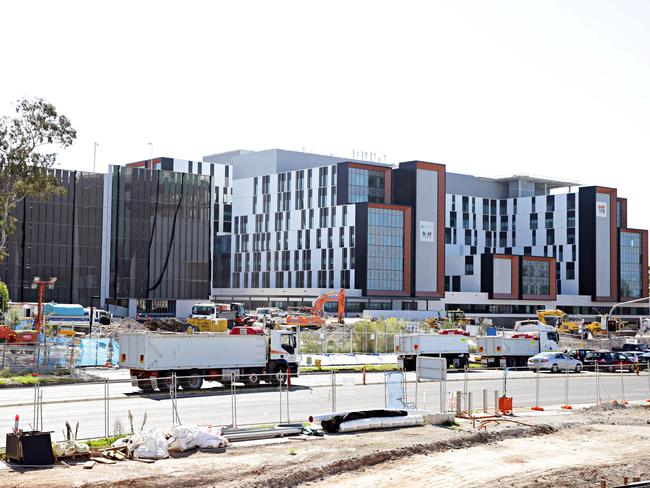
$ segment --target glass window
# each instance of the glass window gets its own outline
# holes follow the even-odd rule
[[[534,295],[541,296],[550,295],[550,285],[551,281],[550,270],[551,269],[550,262],[545,260],[538,260],[524,259],[522,267],[522,295]]]
[[[348,175],[348,198],[350,203],[368,202],[375,203],[384,203],[385,188],[384,172],[357,168],[349,168]]]
[[[402,211],[389,209],[368,208],[367,289],[378,291],[398,291],[403,290],[404,264],[403,260],[404,252],[404,216]]]
[[[644,271],[642,268],[642,238],[641,234],[632,232],[620,231],[620,274],[621,296],[627,298],[640,298],[646,295],[642,295],[642,274]]]

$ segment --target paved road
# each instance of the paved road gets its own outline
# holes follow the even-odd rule
[[[238,387],[235,402],[230,389],[215,382],[206,383],[199,392],[177,393],[177,412],[182,422],[232,425],[235,410],[238,425],[276,423],[282,420],[304,421],[311,415],[339,410],[381,408],[385,407],[386,391],[383,373],[368,373],[366,386],[361,373],[337,373],[335,377],[336,388],[332,389],[332,374],[306,375],[294,379],[289,394],[289,406],[287,415],[287,391],[274,386],[263,386],[254,388]],[[650,398],[650,376],[645,371],[639,376],[629,373],[601,373],[598,377],[593,373],[584,372],[580,374],[557,374],[541,373],[539,377],[540,405],[559,405],[565,403],[566,382],[568,378],[570,404],[596,403],[599,394],[601,401],[621,400],[642,400]],[[43,401],[43,429],[55,431],[55,438],[60,438],[66,419],[73,424],[79,421],[79,438],[99,437],[105,434],[104,382],[42,387]],[[109,412],[108,428],[110,434],[129,431],[128,411],[133,413],[136,430],[146,412],[148,426],[167,427],[173,423],[172,403],[168,394],[158,393],[143,395],[131,386],[126,371],[110,371],[99,373],[108,380]],[[503,392],[503,372],[470,370],[467,375],[467,387],[463,372],[448,373],[447,393],[466,389],[472,393],[474,408],[482,408],[483,388],[488,390],[489,407],[493,408],[495,390]],[[24,427],[33,422],[34,388],[0,389],[0,434],[10,431],[16,413],[20,415]],[[508,374],[507,394],[513,397],[515,407],[530,407],[536,403],[537,375],[528,371],[515,371]],[[417,394],[417,407],[438,410],[440,403],[439,383],[420,382],[416,387],[414,374],[408,373],[406,386],[407,400],[414,403]],[[5,442],[2,434],[0,444]]]

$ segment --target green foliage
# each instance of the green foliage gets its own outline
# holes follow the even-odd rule
[[[53,105],[40,98],[31,100],[22,99],[17,102],[15,109],[16,115],[12,117],[0,117],[0,260],[7,256],[6,239],[15,230],[16,219],[13,212],[18,202],[27,197],[44,200],[56,194],[62,194],[63,190],[50,170],[55,165],[57,154],[51,151],[54,144],[63,148],[69,147],[76,138],[76,133],[67,117],[58,113]]]
[[[9,310],[5,315],[5,324],[13,328],[19,323],[22,318],[22,309],[18,306],[12,306]]]
[[[4,313],[8,311],[10,298],[8,286],[4,282],[0,281],[0,312]]]
[[[94,448],[100,448],[111,447],[112,443],[121,438],[126,437],[126,435],[117,435],[106,438],[102,438],[88,441],[87,443],[89,447]]]

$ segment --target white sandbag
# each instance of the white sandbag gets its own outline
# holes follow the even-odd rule
[[[132,438],[133,457],[136,459],[163,459],[169,457],[167,440],[163,434],[157,429],[153,428],[146,431],[135,434]]]
[[[186,425],[180,425],[172,428],[169,432],[168,447],[170,451],[175,451],[182,452],[196,447],[196,436],[199,431],[198,425],[188,424]]]
[[[214,428],[207,426],[201,426],[195,437],[196,447],[210,449],[225,447],[229,444],[227,440],[221,433],[223,428],[219,427]]]

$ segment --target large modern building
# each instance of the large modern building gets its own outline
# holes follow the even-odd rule
[[[17,209],[18,226],[9,246],[10,258],[0,264],[0,278],[8,282],[14,300],[33,300],[30,285],[34,275],[60,278],[52,298],[57,301],[89,304],[91,296],[100,296],[100,303],[123,315],[188,315],[191,305],[199,300],[242,301],[250,308],[265,306],[287,307],[308,304],[325,291],[346,287],[348,314],[383,313],[389,309],[402,316],[423,317],[458,308],[478,315],[528,316],[540,308],[560,308],[572,314],[591,315],[608,310],[613,303],[648,296],[648,232],[627,226],[627,201],[615,189],[519,175],[500,179],[448,173],[445,165],[419,161],[390,164],[276,149],[255,152],[240,150],[206,156],[199,162],[164,157],[109,168],[108,175],[61,171],[55,173],[68,192],[46,204],[26,200]],[[650,315],[647,303],[625,307],[624,315]]]
[[[213,296],[220,300],[246,301],[251,306],[292,306],[308,302],[325,291],[342,287],[348,290],[348,311],[391,310],[414,312],[403,315],[420,315],[456,307],[475,314],[530,315],[537,309],[559,307],[570,313],[590,315],[607,311],[614,302],[648,296],[648,231],[627,227],[627,200],[619,198],[615,189],[600,187],[581,187],[576,183],[520,176],[495,179],[448,173],[444,165],[418,161],[390,165],[288,151],[271,150],[255,152],[239,151],[205,157],[211,161],[227,162],[233,166],[233,226],[231,282],[213,282]],[[648,315],[647,303],[626,308],[628,315]]]

